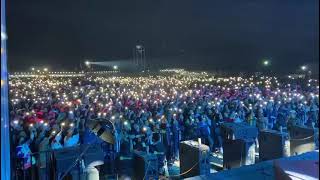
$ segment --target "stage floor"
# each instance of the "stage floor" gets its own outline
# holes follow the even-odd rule
[[[229,170],[225,170],[220,172],[207,175],[198,176],[190,178],[185,179],[187,180],[202,180],[206,179],[223,180],[251,180],[255,179],[264,180],[273,180],[275,179],[275,175],[273,165],[273,160],[269,160],[271,161],[266,161],[255,164],[254,165],[246,166]],[[306,153],[297,156],[293,156],[286,158],[281,158],[280,160],[290,160],[294,161],[299,160],[319,160],[319,151],[314,151]]]

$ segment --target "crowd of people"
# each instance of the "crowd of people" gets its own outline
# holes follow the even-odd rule
[[[294,80],[287,78],[282,78],[262,76],[238,77],[215,77],[206,73],[178,72],[180,73],[147,75],[137,77],[133,76],[110,75],[106,76],[100,75],[77,77],[11,77],[9,82],[10,88],[10,117],[12,149],[16,149],[18,157],[29,157],[28,153],[47,151],[89,143],[102,142],[102,140],[95,136],[88,127],[88,121],[93,120],[110,121],[113,125],[113,131],[115,139],[114,150],[117,154],[129,154],[135,150],[151,153],[156,152],[163,153],[166,160],[172,162],[179,159],[179,141],[202,137],[209,146],[211,151],[222,151],[222,142],[220,126],[224,122],[246,122],[251,126],[255,126],[260,130],[267,129],[284,130],[295,124],[309,126],[318,126],[319,100],[319,80],[312,79]],[[26,169],[36,162],[36,159],[29,158],[24,165]]]

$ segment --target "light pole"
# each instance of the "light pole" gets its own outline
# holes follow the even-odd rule
[[[300,68],[304,75],[306,78],[306,76],[311,74],[312,73],[307,74],[308,66],[304,65],[303,65],[301,66],[300,67]]]
[[[264,66],[264,71],[267,72],[268,72],[268,67],[269,67],[271,63],[269,59],[264,59],[262,62],[263,68]]]

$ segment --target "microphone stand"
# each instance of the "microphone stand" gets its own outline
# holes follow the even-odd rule
[[[88,144],[82,152],[75,161],[67,170],[62,176],[63,177],[58,177],[58,180],[63,180],[63,179],[72,169],[73,168],[81,161],[83,156],[88,150],[92,145],[93,144]]]
[[[81,161],[83,156],[88,150],[92,145],[93,144],[88,144],[83,151],[78,157],[75,161],[67,170],[60,179],[60,177],[58,177],[58,180],[63,180],[63,179],[71,170],[71,169],[75,167],[78,163],[79,162]],[[106,120],[109,121],[112,125],[112,129],[115,130],[114,125],[110,120]]]

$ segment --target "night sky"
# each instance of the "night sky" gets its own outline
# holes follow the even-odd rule
[[[141,0],[137,1],[131,0],[8,0],[7,17],[9,68],[13,71],[29,70],[31,66],[47,66],[55,70],[59,69],[72,70],[87,58],[102,61],[132,58],[132,48],[137,44],[143,44],[146,49],[147,61],[153,66],[166,66],[210,70],[245,71],[252,71],[260,69],[262,57],[272,58],[272,69],[277,72],[293,71],[303,64],[317,65],[319,61],[319,10],[318,0],[219,0]]]

